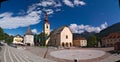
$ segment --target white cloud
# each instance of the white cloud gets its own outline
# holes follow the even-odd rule
[[[34,11],[24,16],[19,16],[13,17],[13,13],[8,12],[0,14],[0,26],[5,29],[11,29],[21,27],[23,27],[36,24],[40,22],[40,20],[38,19],[40,19],[39,15],[41,12]]]
[[[47,14],[53,14],[54,12],[54,10],[50,9],[44,9],[45,12],[47,12]]]
[[[27,12],[28,13],[29,13],[35,10],[39,10],[37,11],[41,10],[43,13],[46,12],[49,14],[53,14],[55,12],[59,12],[57,11],[56,10],[61,8],[62,6],[61,2],[58,0],[40,0],[40,2],[32,5],[33,6],[29,6],[29,8]]]
[[[56,12],[61,11],[61,9],[57,9],[54,11],[58,11]]]
[[[38,3],[36,3],[28,7],[27,11],[22,10],[16,14],[18,14],[18,16],[14,16],[14,13],[13,12],[9,12],[1,13],[0,16],[0,27],[4,28],[5,29],[14,29],[20,27],[26,27],[27,26],[36,24],[40,22],[41,21],[41,17],[44,17],[42,16],[43,14],[43,13],[47,12],[49,14],[54,14],[55,12],[62,11],[61,7],[64,6],[61,4],[64,4],[70,7],[74,7],[74,5],[79,6],[80,5],[84,5],[82,1],[81,1],[75,0],[77,1],[74,0],[73,2],[69,0],[40,0],[40,2]],[[76,2],[78,1],[78,3]],[[104,26],[103,27],[104,29]]]
[[[80,5],[84,5],[87,4],[83,1],[78,0],[74,0],[74,5],[78,6]]]
[[[94,32],[99,33],[99,32],[107,27],[107,23],[105,22],[103,25],[102,23],[100,27],[95,27],[88,25],[82,25],[84,24],[80,25],[74,24],[70,24],[70,26],[69,26],[73,33],[83,33],[85,31],[90,32]]]
[[[100,26],[102,27],[100,28],[104,29],[108,26],[107,22],[106,22]]]
[[[66,6],[74,7],[74,4],[69,0],[63,0],[64,4],[68,5]]]
[[[38,33],[37,29],[33,29],[31,30],[33,34],[38,34]]]
[[[40,3],[36,4],[36,5],[44,7],[54,6],[57,7],[62,6],[60,2],[56,0],[41,0]]]
[[[63,0],[63,3],[68,6],[71,7],[78,6],[82,6],[86,4],[84,1],[76,0],[71,0],[73,1],[67,0]]]

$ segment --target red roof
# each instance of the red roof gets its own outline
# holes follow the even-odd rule
[[[116,38],[120,38],[120,33],[112,33],[107,36],[102,39],[111,39]]]
[[[83,37],[75,37],[74,40],[87,40]]]

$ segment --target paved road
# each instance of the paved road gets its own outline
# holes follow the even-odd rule
[[[119,60],[120,60],[120,55],[114,54],[102,60],[98,61],[95,62],[115,62]]]
[[[4,54],[3,52],[4,62],[55,62],[50,60],[44,59],[29,52],[25,50],[21,47],[17,48],[11,47],[7,45],[4,47]]]

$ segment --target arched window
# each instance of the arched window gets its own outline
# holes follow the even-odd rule
[[[72,43],[70,41],[70,46],[72,46]]]
[[[68,39],[68,35],[66,35],[66,39]]]
[[[68,43],[66,43],[67,48],[68,47]]]
[[[48,25],[46,27],[48,30]]]
[[[62,47],[64,47],[64,41],[62,44]]]

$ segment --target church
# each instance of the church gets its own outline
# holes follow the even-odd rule
[[[50,31],[50,24],[48,20],[48,15],[46,14],[44,22],[44,32],[47,36],[46,45],[49,46],[62,47],[69,47],[73,46],[73,36],[71,30],[70,31],[69,27],[65,26],[60,27],[56,29],[51,32]]]

